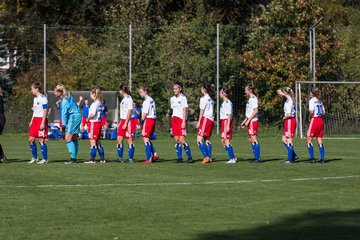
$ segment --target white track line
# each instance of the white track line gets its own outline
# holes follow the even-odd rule
[[[360,175],[354,175],[352,176],[342,176],[322,177],[304,178],[282,179],[274,179],[252,180],[225,181],[200,182],[176,182],[170,183],[172,182],[166,183],[130,183],[96,184],[56,184],[34,185],[0,185],[0,188],[71,188],[94,187],[106,187],[129,186],[171,186],[194,185],[207,185],[230,184],[236,184],[259,183],[269,183],[278,182],[301,181],[327,180],[349,179],[354,178],[360,178]]]

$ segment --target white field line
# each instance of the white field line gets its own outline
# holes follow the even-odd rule
[[[304,178],[282,179],[274,179],[252,180],[247,180],[225,181],[191,182],[179,182],[157,183],[120,183],[98,184],[55,184],[33,185],[0,185],[0,188],[73,188],[94,187],[111,187],[126,186],[124,187],[133,186],[173,186],[196,185],[209,185],[232,184],[237,184],[260,183],[270,183],[279,182],[300,181],[304,181],[327,180],[332,180],[345,179],[360,178],[360,175],[354,175],[352,176],[338,176],[322,177]]]

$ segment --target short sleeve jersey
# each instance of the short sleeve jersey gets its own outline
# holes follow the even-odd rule
[[[284,112],[285,116],[288,114],[290,114],[290,117],[295,117],[296,109],[295,105],[291,97],[287,97],[287,99],[284,105]]]
[[[94,117],[89,120],[91,122],[100,122],[101,120],[101,102],[98,100],[96,100],[90,105],[89,114],[90,115],[94,114]]]
[[[313,117],[320,117],[324,114],[325,110],[323,103],[319,101],[316,97],[312,97],[309,102],[309,111],[313,111]]]
[[[48,108],[48,102],[47,97],[41,94],[38,96],[34,97],[33,106],[33,117],[43,117],[43,110]]]
[[[200,104],[199,106],[201,110],[204,110],[204,114],[203,116],[209,119],[214,120],[214,102],[208,94],[206,94],[200,98]]]
[[[88,105],[83,104],[81,107],[83,110],[83,115],[81,115],[85,118],[87,118],[89,114],[89,112],[90,106]]]
[[[149,118],[156,119],[156,109],[155,102],[151,97],[147,96],[144,100],[142,106],[142,113],[146,113],[147,114],[146,118]]]
[[[231,114],[231,118],[233,114],[233,109],[232,102],[228,99],[226,99],[222,104],[220,110],[220,117],[221,121],[223,119],[227,119],[229,114],[230,116]]]
[[[252,114],[254,112],[254,108],[258,108],[258,100],[256,96],[251,96],[248,101],[246,105],[246,114],[245,114],[248,119]],[[253,118],[252,120],[254,120],[258,119],[258,114],[256,114]]]
[[[124,119],[125,120],[127,116],[128,112],[128,111],[133,109],[133,100],[131,96],[129,95],[127,95],[127,96],[123,98],[120,104],[120,119]]]
[[[184,108],[188,107],[187,99],[185,95],[184,94],[180,94],[177,98],[176,96],[171,97],[170,102],[170,106],[173,111],[172,116],[175,116],[180,118],[183,119]]]

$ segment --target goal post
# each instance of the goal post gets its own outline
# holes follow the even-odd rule
[[[310,91],[313,87],[317,87],[319,89],[321,101],[323,102],[325,109],[325,115],[323,116],[325,127],[324,138],[360,138],[360,82],[346,82],[324,81],[296,81],[295,87],[296,103],[298,128],[297,129],[297,135],[302,138],[306,137],[306,133],[309,121],[309,113],[308,109],[309,95]]]

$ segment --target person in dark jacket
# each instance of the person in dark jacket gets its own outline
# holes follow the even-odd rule
[[[1,86],[0,87],[0,135],[2,135],[2,133],[6,120],[4,113],[4,107],[3,96],[3,92]],[[0,144],[0,163],[2,163],[6,161],[6,159],[1,143]]]

